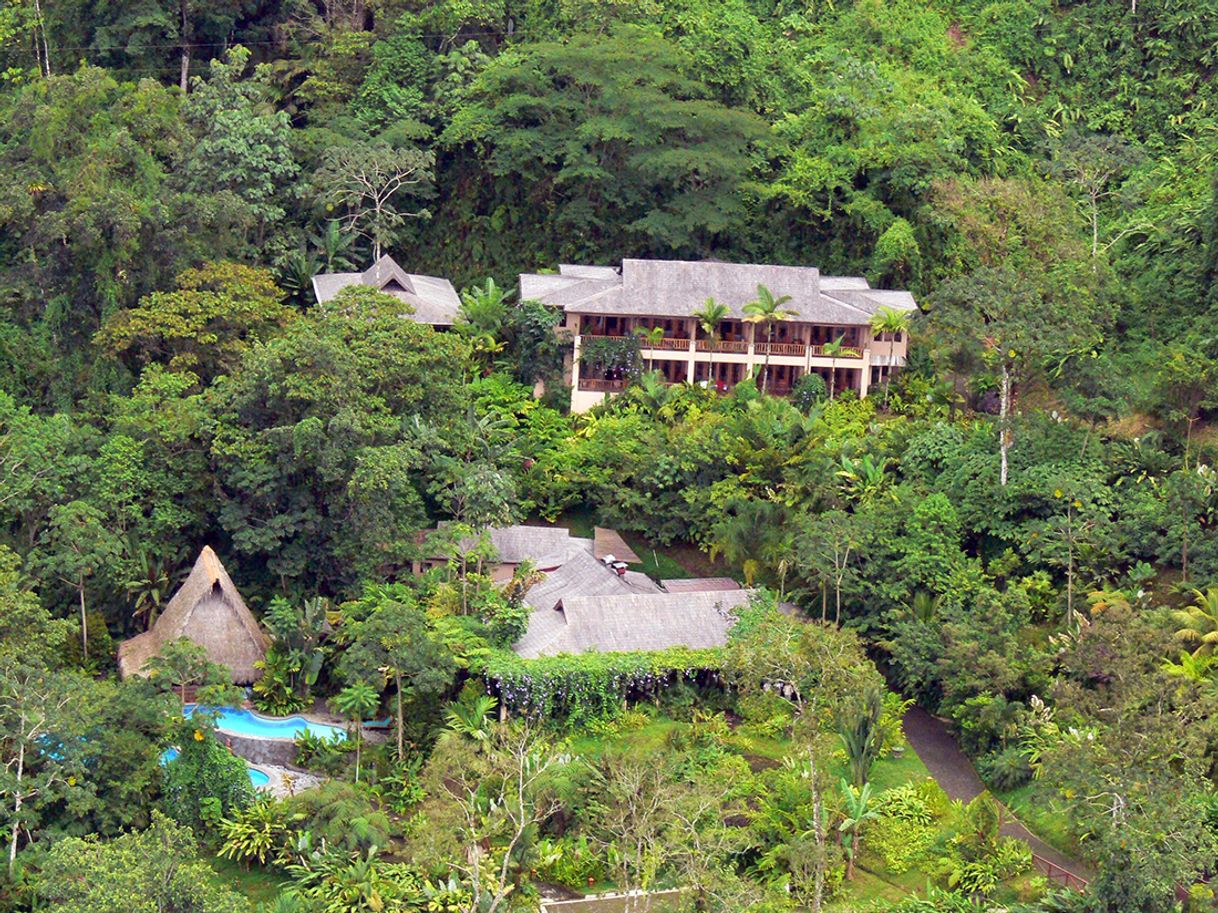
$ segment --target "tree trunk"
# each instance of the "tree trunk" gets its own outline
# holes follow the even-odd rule
[[[402,681],[400,673],[395,673],[395,682],[397,689],[396,712],[397,710],[397,753],[399,764],[404,763],[404,737],[403,733],[404,723]]]
[[[855,862],[858,853],[859,839],[858,825],[856,825],[852,832],[851,843],[851,849],[847,865],[846,880],[853,880],[855,872]]]
[[[1092,257],[1094,261],[1098,255],[1098,206],[1096,200],[1092,198],[1091,205],[1091,214],[1092,244]],[[1093,266],[1094,270],[1098,266]]]
[[[180,77],[179,81],[181,92],[186,95],[189,87],[189,79],[190,49],[185,43],[182,47],[180,62]]]
[[[773,324],[770,324],[768,329],[767,338],[767,347],[763,369],[763,375],[762,394],[766,393],[768,389],[768,374],[770,359],[770,349],[772,344]]]
[[[835,381],[836,379],[835,356],[831,356],[830,359],[831,363],[830,368],[829,395],[829,400],[832,402],[835,396]]]
[[[1010,405],[1011,378],[1008,365],[1005,361],[1002,366],[1002,375],[1000,391],[1000,485],[1005,487],[1008,480],[1008,452],[1010,444],[1010,438],[1008,424]]]
[[[840,576],[835,579],[835,624],[840,627],[841,593],[841,579]]]
[[[22,803],[21,785],[24,773],[24,753],[25,745],[23,740],[19,745],[16,770],[15,772],[17,787],[15,791],[13,823],[10,844],[8,866],[10,880],[15,868],[15,861],[20,828],[20,814]]]
[[[180,70],[180,88],[183,94],[186,94],[189,88],[189,72],[190,56],[189,33],[189,0],[180,0],[180,36],[182,44]]]
[[[889,357],[889,361],[886,369],[884,381],[884,406],[887,410],[889,401],[889,389],[895,349],[895,334],[890,334]]]
[[[41,50],[37,38],[35,45],[40,71],[44,77],[49,78],[52,74],[48,40],[45,22],[42,15],[41,0],[34,0],[33,6],[35,12],[36,28],[41,40]]]
[[[1183,531],[1181,556],[1182,560],[1182,580],[1188,583],[1189,575],[1189,540],[1188,521],[1186,520]]]
[[[1068,551],[1067,582],[1067,628],[1072,630],[1074,623],[1073,589],[1074,577],[1074,544],[1071,513],[1071,509],[1068,505],[1067,521]]]
[[[82,650],[82,658],[87,661],[88,657],[88,628],[85,599],[85,589],[83,579],[78,579],[79,606],[81,618]]]
[[[811,913],[820,913],[823,903],[827,862],[827,843],[824,825],[823,802],[817,778],[815,758],[813,752],[809,749],[810,781],[812,794],[813,831],[818,850],[813,872],[813,892],[811,906]]]

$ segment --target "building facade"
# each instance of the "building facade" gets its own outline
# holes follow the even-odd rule
[[[909,292],[872,289],[864,278],[823,276],[816,268],[724,263],[712,261],[627,260],[619,267],[563,265],[556,274],[525,274],[520,276],[520,300],[535,299],[562,310],[564,328],[574,341],[569,367],[573,412],[585,411],[626,386],[628,379],[604,357],[617,341],[639,335],[642,360],[671,383],[702,383],[724,392],[762,369],[768,357],[768,392],[786,396],[803,374],[818,373],[839,392],[850,388],[862,396],[876,383],[905,364],[908,343],[904,335],[877,337],[871,330],[872,318],[882,309],[911,313],[917,306]],[[745,305],[758,298],[758,286],[764,286],[776,297],[791,296],[782,306],[789,314],[770,328],[746,321]],[[709,298],[724,305],[729,313],[709,335],[693,316]]]

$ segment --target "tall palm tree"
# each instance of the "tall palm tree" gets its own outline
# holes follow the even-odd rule
[[[777,298],[763,285],[757,285],[758,298],[743,307],[744,319],[755,325],[764,325],[767,329],[767,347],[763,369],[762,393],[767,392],[768,382],[768,370],[770,358],[770,347],[775,326],[780,322],[797,316],[797,312],[782,306],[792,299],[790,295],[784,295]]]
[[[824,354],[830,358],[831,364],[829,388],[829,398],[831,402],[834,399],[835,391],[836,367],[836,359],[840,354],[843,348],[845,336],[843,334],[833,341],[824,344],[822,348]]]
[[[713,297],[708,297],[702,308],[693,312],[692,316],[697,320],[700,327],[710,340],[709,359],[709,374],[712,385],[714,381],[713,363],[714,364],[713,354],[719,340],[717,329],[719,324],[728,316],[729,310],[727,306],[715,301]]]
[[[889,335],[889,351],[888,363],[884,380],[884,407],[888,406],[889,389],[896,336],[908,332],[910,322],[909,313],[884,307],[880,309],[871,317],[870,326],[872,333],[877,336],[885,334]]]
[[[1204,656],[1212,654],[1218,641],[1218,586],[1211,586],[1204,591],[1194,590],[1195,599],[1192,605],[1173,613],[1174,620],[1181,626],[1175,636],[1180,640],[1191,646],[1193,656]]]
[[[377,708],[379,701],[379,695],[369,684],[357,682],[341,690],[332,700],[334,708],[351,722],[349,728],[354,734],[356,749],[356,759],[355,782],[359,783],[361,768],[361,753],[363,737],[363,720]]]

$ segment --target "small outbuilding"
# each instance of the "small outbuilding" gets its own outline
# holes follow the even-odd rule
[[[254,664],[265,658],[270,641],[248,608],[214,551],[209,547],[204,547],[187,578],[149,630],[120,644],[118,655],[119,673],[123,678],[143,674],[149,662],[167,644],[184,637],[205,649],[209,660],[230,670],[234,685],[247,685],[258,679],[262,673]]]

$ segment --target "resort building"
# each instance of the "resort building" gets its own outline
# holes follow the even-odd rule
[[[864,396],[870,386],[906,364],[907,340],[903,335],[876,337],[871,330],[872,318],[883,309],[909,313],[917,308],[910,292],[872,289],[863,277],[823,276],[817,268],[696,261],[626,260],[619,267],[562,265],[556,274],[521,274],[520,300],[534,299],[563,311],[565,328],[574,340],[571,362],[572,412],[585,411],[628,383],[621,372],[584,353],[604,351],[616,341],[641,333],[641,358],[671,383],[704,383],[723,392],[759,371],[769,358],[768,392],[787,395],[801,375],[817,372],[838,391],[851,389]],[[758,286],[764,286],[774,297],[791,296],[781,307],[790,314],[767,328],[747,321],[744,306],[758,298]],[[709,335],[693,316],[709,298],[727,307],[728,315]]]
[[[149,662],[168,644],[180,638],[188,639],[202,647],[210,661],[229,669],[233,684],[248,685],[262,676],[254,664],[265,658],[270,641],[248,608],[213,550],[204,546],[191,572],[150,629],[120,644],[118,652],[119,671],[123,678],[144,673]]]
[[[406,302],[414,308],[409,317],[416,322],[430,325],[438,329],[452,327],[460,306],[460,298],[450,281],[442,278],[407,273],[386,253],[365,271],[321,274],[315,275],[312,280],[315,297],[319,304],[333,299],[342,289],[356,285],[370,287]]]
[[[733,611],[746,602],[751,594],[729,578],[700,578],[657,581],[628,567],[640,559],[614,530],[596,528],[593,539],[579,538],[560,528],[520,525],[488,530],[489,541],[499,550],[485,571],[498,580],[505,580],[525,560],[543,573],[543,578],[528,589],[523,600],[532,609],[525,635],[512,647],[519,656],[526,659],[563,653],[649,651],[679,646],[698,648],[724,645],[734,619]],[[477,544],[476,538],[460,544],[472,550]]]

